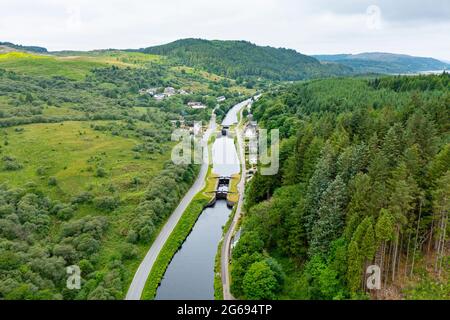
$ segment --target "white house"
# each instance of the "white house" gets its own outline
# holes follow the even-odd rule
[[[193,130],[193,134],[196,136],[198,136],[202,131],[202,127],[201,122],[194,122]]]
[[[157,93],[158,88],[147,88],[149,89],[144,88],[139,90],[139,94],[143,95],[146,94],[153,96],[154,95]]]
[[[205,109],[206,107],[205,105],[200,102],[189,102],[188,105],[190,107],[193,109]]]
[[[158,90],[158,88],[150,88],[146,90],[146,93],[152,96],[156,94]]]
[[[216,99],[217,101],[218,102],[222,102],[226,100],[226,97],[225,96],[221,96]]]
[[[164,90],[164,94],[167,96],[171,96],[176,94],[176,90],[172,87],[166,87]]]
[[[252,126],[248,126],[245,130],[245,134],[244,132],[245,138],[250,139],[251,139],[257,136],[256,128]]]
[[[152,97],[156,100],[159,101],[163,100],[166,96],[165,94],[161,93],[160,94],[156,94]]]

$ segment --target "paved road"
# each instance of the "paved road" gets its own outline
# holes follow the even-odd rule
[[[244,148],[243,133],[238,124],[236,127],[236,132],[238,143],[238,148],[239,156],[241,164],[241,179],[238,185],[239,199],[234,217],[230,227],[224,237],[224,238],[221,250],[221,268],[223,291],[223,296],[224,300],[235,300],[230,291],[230,275],[229,271],[230,251],[232,236],[236,227],[238,221],[241,215],[242,208],[243,202],[243,198],[245,189],[246,173],[246,168]],[[242,108],[240,112],[241,112],[241,119],[243,119],[242,112],[244,108]]]
[[[205,183],[205,179],[208,171],[209,157],[208,149],[206,147],[204,155],[204,160],[197,178],[192,186],[183,198],[162,229],[150,248],[135,274],[126,296],[125,300],[140,300],[144,288],[148,277],[153,266],[162,248],[178,222],[185,210],[192,200],[195,195],[203,189]],[[211,120],[209,129],[204,134],[202,139],[203,143],[207,143],[211,134],[215,130],[216,124],[215,114],[213,113]]]

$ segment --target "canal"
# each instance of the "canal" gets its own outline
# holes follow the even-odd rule
[[[167,269],[156,294],[155,300],[176,300],[180,299],[207,300],[214,300],[214,263],[218,245],[222,236],[222,228],[228,219],[231,211],[227,206],[226,200],[218,200],[213,207],[206,208],[200,216],[191,232],[180,249],[173,258]],[[212,154],[213,172],[221,176],[230,176],[240,171],[240,164],[233,138],[226,136],[220,136],[213,143]],[[236,105],[230,109],[222,123],[225,127],[237,123],[237,115],[240,111],[250,100],[247,100]]]

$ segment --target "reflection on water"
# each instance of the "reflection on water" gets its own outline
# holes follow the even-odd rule
[[[237,115],[243,106],[248,104],[251,100],[252,99],[248,99],[234,106],[229,110],[222,123],[222,125],[226,126],[230,126],[237,123]]]
[[[240,165],[237,153],[235,147],[233,139],[226,137],[219,137],[215,142],[212,149],[213,159],[213,172],[221,176],[231,176],[231,175],[239,172],[239,167]]]
[[[172,300],[183,299],[214,299],[214,262],[218,244],[222,236],[222,227],[227,221],[231,210],[227,207],[226,201],[218,200],[214,207],[207,208],[203,211],[190,234],[169,265],[158,289],[155,299],[168,299]],[[213,146],[213,172],[222,176],[229,176],[240,171],[238,158],[233,139],[224,136],[216,139]]]
[[[156,299],[162,300],[193,299],[199,299],[210,300],[214,299],[214,264],[217,247],[222,235],[222,227],[226,222],[230,213],[230,209],[226,206],[226,201],[218,201],[214,207],[206,208],[198,220],[193,230],[183,245],[180,251],[175,255],[166,272],[163,280],[157,291]]]

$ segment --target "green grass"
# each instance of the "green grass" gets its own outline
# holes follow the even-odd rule
[[[142,175],[144,181],[162,169],[163,162],[169,159],[170,154],[166,154],[155,161],[149,161],[145,158],[139,159],[134,159],[134,153],[130,150],[140,141],[137,139],[125,138],[91,130],[89,122],[66,122],[55,124],[35,124],[20,126],[24,131],[16,133],[16,128],[3,129],[0,133],[0,143],[4,145],[0,149],[0,154],[15,157],[24,167],[19,171],[0,171],[0,180],[12,186],[20,186],[30,182],[37,183],[44,191],[65,201],[72,195],[85,190],[89,187],[100,190],[105,183],[112,183],[125,197],[129,197],[130,191],[128,183],[134,175]],[[107,176],[103,178],[95,177],[93,171],[98,166],[103,167],[107,172]],[[51,176],[57,177],[58,183],[58,188],[48,187],[46,179]],[[36,173],[39,167],[45,172],[42,176]],[[97,157],[96,162],[89,159]]]
[[[140,201],[149,181],[162,170],[164,162],[170,159],[170,152],[160,155],[155,155],[151,161],[144,156],[140,159],[135,159],[132,147],[139,143],[138,139],[126,138],[92,130],[89,122],[66,122],[55,124],[34,124],[0,130],[0,159],[7,155],[16,159],[24,168],[16,171],[5,171],[0,168],[0,181],[11,187],[24,188],[33,185],[52,199],[67,202],[75,195],[88,190],[95,196],[114,194],[120,197],[121,205],[112,212],[101,211],[91,204],[82,205],[76,210],[74,219],[86,216],[107,216],[110,226],[102,241],[98,262],[97,271],[103,270],[112,257],[117,256],[120,246],[125,243],[123,234],[133,217],[135,207]],[[148,248],[148,244],[137,244],[137,258],[124,261],[126,272],[125,283],[129,283]],[[50,231],[50,237],[57,237],[60,224],[55,220]],[[100,166],[106,170],[106,177],[95,177],[95,169]],[[57,186],[48,186],[49,177],[56,177]],[[137,186],[131,184],[133,177],[139,177],[141,184]],[[17,132],[15,128],[20,128],[24,131]],[[43,172],[37,174],[39,167]]]
[[[72,79],[78,80],[84,78],[93,68],[104,67],[108,65],[106,63],[87,59],[79,59],[57,58],[52,56],[36,55],[26,53],[14,52],[10,52],[12,53],[0,54],[0,68],[1,68],[19,73],[38,76],[63,76]]]
[[[141,297],[142,300],[152,300],[156,295],[157,289],[166,270],[172,259],[191,231],[202,212],[215,195],[210,192],[215,190],[217,182],[217,175],[212,172],[212,167],[210,164],[205,180],[205,186],[192,200],[186,209],[161,250],[153,266],[148,278]],[[215,135],[213,134],[208,141],[208,145],[209,159],[212,159],[212,145],[215,140]]]
[[[214,290],[214,294],[215,300],[223,300],[223,289],[221,273],[221,261],[222,257],[221,254],[222,250],[223,240],[219,243],[215,259],[215,267]],[[223,238],[228,231],[234,218],[236,212],[237,206],[234,206],[226,223],[223,227]],[[228,267],[231,268],[231,266]]]
[[[128,53],[117,51],[118,52],[86,53],[79,52],[61,55],[42,55],[19,52],[12,52],[0,54],[0,68],[20,73],[37,76],[61,76],[76,80],[82,80],[93,68],[107,67],[113,65],[121,67],[134,67],[143,65],[149,62],[155,62],[162,59],[158,56],[139,53]]]
[[[215,271],[214,280],[214,300],[223,300],[223,289],[221,273],[221,250],[223,242],[223,240],[221,240],[218,245],[217,254],[216,252],[215,260],[214,273]],[[227,233],[226,232],[224,228],[223,234]]]
[[[204,195],[203,191],[195,196],[184,212],[182,216],[166,242],[163,247],[156,260],[150,273],[142,294],[141,299],[146,300],[151,300],[155,297],[157,289],[164,274],[173,257],[185,240],[191,231],[200,215],[203,211],[205,207],[211,200],[211,196]]]
[[[230,181],[230,187],[229,189],[230,193],[228,193],[227,198],[228,201],[235,203],[237,203],[239,199],[238,186],[241,176],[240,174],[233,174]]]

